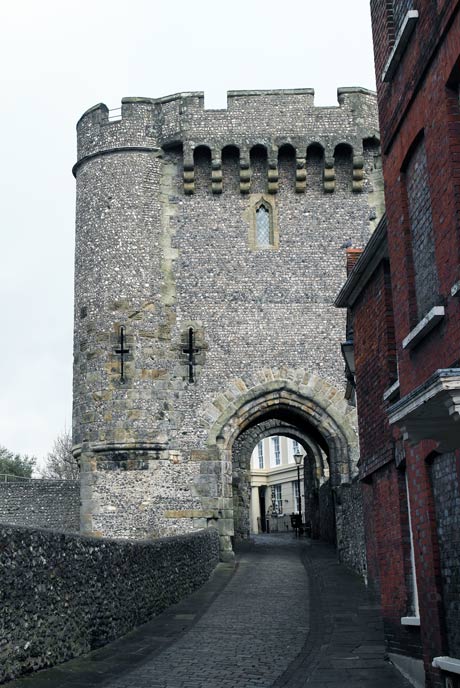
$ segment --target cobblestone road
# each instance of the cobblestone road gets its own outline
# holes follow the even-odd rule
[[[189,633],[153,660],[126,677],[122,677],[110,684],[111,688],[130,688],[134,685],[156,688],[209,688],[242,686],[269,687],[299,654],[308,636],[309,600],[307,579],[298,548],[292,545],[292,539],[283,539],[277,545],[259,544],[254,550],[241,553],[236,572],[226,587]]]
[[[58,668],[7,684],[8,688],[165,688],[382,688],[405,688],[409,686],[384,658],[382,630],[377,608],[367,594],[361,581],[337,562],[334,550],[328,545],[293,539],[291,535],[258,537],[255,545],[238,552],[236,569],[228,565],[221,565],[209,584],[186,600],[126,637],[85,657],[73,660]]]

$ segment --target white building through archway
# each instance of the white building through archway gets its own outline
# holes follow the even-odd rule
[[[280,532],[291,530],[291,515],[299,513],[299,504],[298,500],[299,490],[298,472],[294,457],[295,452],[305,454],[305,450],[297,440],[283,435],[275,435],[261,439],[254,448],[251,457],[251,497],[250,530],[252,535],[269,530]],[[303,463],[300,469],[300,490],[302,517],[302,522],[306,524],[305,473]],[[327,474],[324,478],[329,479],[327,462],[324,462]]]

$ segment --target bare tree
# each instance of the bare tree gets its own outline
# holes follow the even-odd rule
[[[44,466],[40,470],[40,477],[50,479],[74,480],[79,478],[79,468],[78,463],[72,453],[72,438],[70,433],[66,430],[58,436],[55,441],[52,449],[46,457]]]

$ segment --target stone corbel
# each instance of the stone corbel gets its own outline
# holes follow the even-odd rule
[[[277,158],[277,150],[274,150],[268,161],[268,170],[267,174],[268,178],[268,193],[273,194],[278,193],[279,183],[278,161]]]
[[[330,193],[335,191],[335,181],[336,177],[334,163],[335,165],[334,157],[330,156],[325,156],[324,164],[323,181],[323,185],[324,191]]]
[[[460,390],[453,389],[448,391],[447,397],[444,401],[444,405],[448,410],[449,417],[455,422],[458,423],[460,420]],[[459,431],[460,433],[460,426]]]
[[[240,151],[240,193],[249,193],[250,189],[251,177],[250,160],[248,151]]]
[[[296,155],[296,166],[295,189],[296,193],[304,193],[306,188],[306,181],[307,177],[306,166],[306,156],[301,157],[301,156]]]
[[[354,192],[360,192],[363,190],[364,174],[364,160],[362,155],[353,155],[353,167],[352,190]]]
[[[212,169],[211,173],[212,187],[212,191],[214,194],[218,194],[222,193],[223,187],[222,161],[221,156],[221,150],[212,150]]]
[[[184,150],[184,168],[183,177],[184,189],[184,193],[189,195],[195,193],[195,171],[193,155],[193,150]]]

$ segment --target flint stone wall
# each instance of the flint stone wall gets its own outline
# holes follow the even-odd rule
[[[460,544],[459,540],[460,524],[460,491],[459,480],[453,477],[458,474],[460,463],[453,452],[437,455],[431,466],[431,475],[436,514],[436,521],[440,554],[440,567],[442,578],[443,601],[449,654],[454,657],[460,657],[460,607],[459,603],[460,585]]]
[[[360,482],[357,480],[349,484],[341,485],[337,492],[335,508],[336,512],[337,534],[337,547],[340,561],[348,566],[361,576],[367,579],[367,567],[364,526],[362,489]]]
[[[218,561],[218,534],[215,528],[154,541],[133,541],[101,539],[60,532],[3,525],[0,529],[0,558],[2,625],[0,636],[0,683],[23,674],[57,664],[96,648],[130,631],[194,591],[208,579]]]
[[[320,533],[320,539],[335,545],[336,543],[336,529],[335,518],[334,499],[330,479],[321,485],[319,489],[319,512],[322,516],[319,523]]]
[[[73,532],[79,532],[80,508],[80,483],[76,480],[57,481],[34,479],[25,481],[0,483],[0,523],[9,523],[24,526],[58,529]]]

